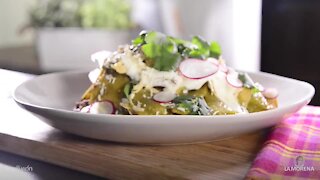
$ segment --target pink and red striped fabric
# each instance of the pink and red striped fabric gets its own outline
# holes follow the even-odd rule
[[[296,180],[303,179],[311,179],[320,180],[320,107],[306,106],[290,117],[284,120],[273,129],[268,139],[265,143],[265,145],[257,156],[253,163],[251,168],[248,173],[246,179],[285,179],[292,179]]]

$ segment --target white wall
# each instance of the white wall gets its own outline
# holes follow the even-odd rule
[[[133,2],[140,4],[134,6],[138,12],[134,13],[134,17],[147,27],[151,29],[161,30],[172,35],[188,38],[192,35],[200,35],[209,40],[217,40],[221,45],[223,49],[223,56],[229,65],[241,70],[256,71],[260,69],[260,44],[261,10],[262,0],[171,0],[133,0]],[[18,35],[18,29],[22,27],[28,20],[27,12],[29,7],[37,0],[0,0],[0,47],[30,44],[32,41],[32,33],[27,33],[22,35]],[[159,12],[156,12],[157,8],[161,8]],[[162,22],[162,27],[158,24]]]
[[[188,38],[192,35],[200,35],[209,40],[214,40],[219,42],[223,50],[223,56],[229,65],[239,70],[254,71],[258,71],[260,68],[260,42],[261,16],[262,12],[261,8],[262,4],[262,0],[189,0],[163,0],[161,5],[163,16],[164,30],[172,35]]]
[[[239,69],[248,70],[248,71],[255,70],[260,70],[260,57],[261,35],[261,28],[262,6],[262,0],[243,0],[241,1],[237,0],[233,0],[233,10],[234,8],[233,19],[234,19],[233,24],[234,29],[233,32],[234,41],[233,58],[233,65]]]
[[[28,18],[28,10],[31,4],[32,4],[36,1],[34,0],[0,0],[0,47],[4,47],[20,45],[30,44],[32,40],[32,33],[28,32],[22,35],[20,34],[19,36],[19,29],[21,29],[23,25],[27,24]]]

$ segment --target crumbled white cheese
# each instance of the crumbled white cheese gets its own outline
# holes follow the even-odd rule
[[[113,53],[109,51],[101,51],[97,52],[91,55],[91,60],[96,63],[97,63],[99,68],[101,69],[103,66],[105,62]]]
[[[95,69],[89,72],[88,76],[90,81],[92,82],[90,83],[95,83],[97,80],[100,74],[100,71],[102,71],[98,68]]]

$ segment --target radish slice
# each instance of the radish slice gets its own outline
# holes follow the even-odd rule
[[[161,92],[160,92],[154,95],[153,97],[154,101],[161,103],[167,103],[172,101],[176,96],[175,94],[170,92],[163,91]]]
[[[96,114],[113,114],[115,113],[115,109],[114,104],[110,101],[102,101],[100,102],[96,102],[92,104],[90,108],[89,113]]]
[[[272,99],[277,98],[279,93],[278,93],[277,89],[273,88],[266,88],[262,93],[264,97],[269,98],[267,99]]]
[[[214,74],[218,71],[218,66],[211,62],[206,60],[192,59],[186,59],[180,63],[179,69],[183,76],[184,76],[191,79],[201,79],[210,76]]]
[[[88,105],[90,106],[86,106],[81,109],[80,112],[89,113],[90,111],[90,107],[92,106]]]
[[[238,74],[236,70],[230,67],[227,67],[227,73],[230,74],[235,74],[233,75],[238,76]]]
[[[100,69],[97,68],[89,72],[88,76],[90,81],[92,82],[90,83],[95,83],[96,82],[98,78],[100,73]]]
[[[231,86],[232,86],[236,88],[240,88],[244,86],[243,85],[242,81],[238,78],[237,73],[229,73],[228,75],[227,73],[226,80]]]

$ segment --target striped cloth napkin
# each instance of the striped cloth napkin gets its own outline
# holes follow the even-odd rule
[[[284,180],[291,179],[295,180],[310,179],[320,180],[320,107],[310,106],[306,106],[289,118],[284,120],[273,129],[264,146],[253,162],[252,166],[245,179],[253,179],[262,180],[267,179]]]

